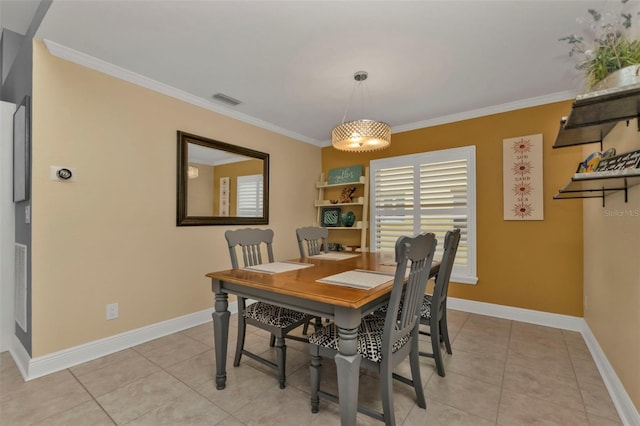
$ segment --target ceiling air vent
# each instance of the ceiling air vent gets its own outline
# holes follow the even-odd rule
[[[242,102],[238,100],[226,95],[222,93],[217,93],[212,96],[215,100],[231,105],[236,106],[242,103]]]

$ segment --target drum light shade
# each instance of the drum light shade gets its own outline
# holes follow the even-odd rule
[[[363,152],[379,150],[389,147],[391,138],[391,129],[389,125],[385,123],[373,120],[363,119],[345,122],[346,117],[356,89],[360,89],[361,95],[363,98],[363,83],[367,78],[369,74],[365,71],[358,71],[353,75],[356,83],[348,105],[343,118],[343,122],[332,130],[332,146],[339,150],[351,152]],[[360,104],[364,106],[364,98]]]
[[[390,146],[391,130],[389,125],[385,123],[372,120],[361,119],[344,123],[334,128],[332,132],[332,144],[334,148],[344,151],[357,152],[375,151],[386,148]]]

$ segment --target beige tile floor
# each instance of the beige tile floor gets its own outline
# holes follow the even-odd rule
[[[320,413],[311,414],[309,402],[309,356],[304,343],[289,340],[287,356],[288,384],[284,391],[278,388],[275,372],[245,357],[238,369],[231,366],[233,351],[229,351],[227,388],[221,391],[215,390],[212,324],[204,324],[56,373],[24,383],[9,353],[2,353],[0,359],[0,424],[4,426],[39,425],[210,425],[336,425],[340,424],[338,405],[321,400]],[[421,358],[421,370],[428,406],[426,410],[417,407],[412,388],[396,382],[394,404],[397,424],[402,425],[617,425],[621,423],[603,382],[582,338],[578,333],[450,310],[449,319],[454,354],[445,358],[447,376],[443,379],[435,373],[433,359]],[[375,374],[362,372],[360,382],[360,402],[380,409],[378,380]],[[246,346],[273,356],[266,333],[250,328]],[[331,391],[336,389],[335,366],[332,360],[323,363],[322,385]],[[381,424],[358,413],[358,425]],[[235,317],[230,332],[230,346],[235,343]],[[402,364],[399,369],[408,373],[408,365]],[[427,349],[430,343],[426,340],[420,343]]]

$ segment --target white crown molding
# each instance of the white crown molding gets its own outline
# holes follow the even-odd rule
[[[228,109],[181,90],[83,53],[50,40],[44,39],[43,41],[50,54],[60,58],[129,82],[203,108],[276,133],[307,143],[320,147],[331,146],[331,140],[320,141],[288,130],[240,112]],[[392,134],[445,124],[505,112],[567,100],[575,98],[576,93],[564,91],[551,94],[469,111],[392,127]]]
[[[445,124],[486,116],[501,113],[563,101],[571,99],[575,99],[576,93],[568,91],[562,91],[542,96],[530,98],[488,107],[440,117],[413,123],[392,127],[392,133],[397,133]]]
[[[45,39],[43,41],[50,54],[57,57],[120,79],[191,104],[238,120],[297,140],[317,146],[323,146],[322,142],[288,130],[240,112],[224,108],[204,99],[181,90],[120,67],[49,40]]]
[[[575,99],[577,93],[569,91],[562,91],[542,96],[530,98],[502,104],[459,113],[434,118],[426,120],[392,127],[391,132],[393,134],[457,122],[470,119],[532,107],[573,99]],[[325,147],[331,145],[331,140],[325,140],[319,145]],[[559,116],[558,121],[561,121]]]

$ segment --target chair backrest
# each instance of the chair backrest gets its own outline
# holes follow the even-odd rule
[[[243,264],[244,267],[258,265],[263,263],[262,249],[266,247],[267,257],[267,262],[271,264],[274,260],[272,245],[274,234],[273,230],[269,229],[243,228],[245,229],[229,230],[225,232],[225,237],[227,241],[233,270],[239,268],[238,258],[235,250],[239,246],[242,252]]]
[[[397,263],[393,287],[385,320],[385,327],[383,333],[383,356],[392,356],[394,343],[411,333],[417,326],[420,316],[420,309],[429,277],[436,246],[436,241],[434,233],[425,233],[412,237],[401,236],[397,241],[395,248],[396,263]],[[403,304],[402,312],[398,313],[401,300]],[[407,266],[409,272],[407,277]]]
[[[310,226],[296,229],[296,233],[300,255],[300,257],[304,257],[317,255],[328,250],[327,244],[328,234],[328,229],[324,227],[316,227]],[[304,244],[306,242],[306,255],[305,253]]]
[[[439,321],[446,309],[446,302],[449,283],[460,239],[460,229],[458,228],[451,231],[447,231],[444,241],[444,250],[439,269],[436,277],[435,282],[431,305],[431,316],[432,320]]]

